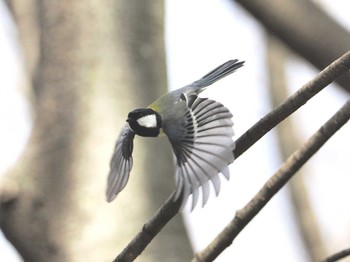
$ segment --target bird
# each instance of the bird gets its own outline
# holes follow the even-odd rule
[[[213,185],[216,195],[220,193],[220,172],[228,181],[230,174],[228,167],[234,160],[233,151],[235,147],[232,116],[231,112],[221,103],[205,98],[199,97],[200,93],[215,82],[229,75],[244,65],[244,61],[230,60],[214,69],[195,82],[173,91],[162,96],[146,108],[138,108],[129,113],[126,122],[116,142],[110,165],[110,169],[107,181],[106,198],[107,202],[113,201],[126,185],[133,165],[133,159],[132,154],[134,145],[133,140],[136,135],[143,137],[156,137],[165,134],[168,138],[173,150],[176,161],[175,175],[176,187],[173,197],[173,202],[181,198],[182,208],[187,203],[187,199],[192,195],[192,211],[197,204],[200,190],[202,194],[202,207],[207,203],[210,192],[209,181]]]

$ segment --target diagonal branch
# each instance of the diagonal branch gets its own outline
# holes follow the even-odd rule
[[[293,153],[279,169],[265,184],[247,205],[242,209],[237,211],[235,217],[223,231],[202,251],[196,254],[193,261],[212,261],[225,249],[230,245],[237,236],[245,227],[262,209],[269,201],[290,179],[326,142],[331,137],[350,119],[350,100],[348,100],[342,108],[319,129],[302,147]]]
[[[112,262],[126,262],[135,260],[143,251],[146,247],[152,240],[161,230],[178,212],[181,206],[181,198],[174,202],[173,199],[175,192],[175,190],[153,217],[146,223],[144,225],[142,229],[127,246]]]
[[[322,262],[334,262],[344,258],[347,256],[350,256],[350,248],[349,248],[342,250],[332,255],[321,261]]]
[[[233,151],[236,159],[241,155],[262,137],[274,127],[294,112],[304,104],[311,98],[338,77],[346,72],[350,69],[350,52],[349,51],[322,71],[312,80],[306,84],[298,91],[283,103],[260,120],[236,141],[236,149]],[[172,196],[170,196],[164,204],[158,211],[143,227],[143,228],[127,246],[114,261],[133,261],[136,257],[140,255],[145,248],[160,231],[177,213],[180,207],[179,201],[175,202],[172,201]]]
[[[260,120],[236,141],[236,149],[233,151],[236,158],[239,156],[255,143],[263,136],[283,120],[293,113],[315,95],[337,78],[347,72],[350,68],[350,51],[349,51],[335,61],[319,73],[318,73],[316,77],[307,83],[289,98]]]

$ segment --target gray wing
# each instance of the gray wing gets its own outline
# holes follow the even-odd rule
[[[110,171],[108,177],[106,195],[107,202],[113,201],[117,195],[125,186],[129,178],[129,175],[132,168],[133,162],[132,154],[133,148],[133,141],[135,134],[131,129],[127,123],[123,129],[116,143],[114,153],[111,160],[110,165]]]
[[[235,145],[232,137],[234,133],[232,128],[233,124],[231,119],[232,115],[227,108],[215,101],[198,97],[194,95],[187,96],[186,94],[182,94],[182,99],[186,101],[187,110],[184,118],[182,122],[182,132],[176,135],[172,134],[168,135],[177,159],[176,174],[176,185],[175,200],[182,196],[183,206],[186,202],[188,196],[192,194],[192,210],[197,203],[200,189],[202,190],[203,202],[203,207],[206,203],[210,194],[209,185],[209,180],[213,185],[217,196],[220,190],[220,182],[219,173],[221,173],[229,180],[229,174],[228,165],[234,161],[233,150]]]

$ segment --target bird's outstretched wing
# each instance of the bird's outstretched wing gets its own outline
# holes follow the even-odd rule
[[[129,178],[129,175],[132,168],[133,162],[132,154],[133,150],[133,141],[135,134],[131,129],[127,123],[123,129],[116,143],[114,153],[111,160],[110,165],[110,171],[108,177],[106,195],[107,201],[110,202],[115,199],[117,195],[125,186]]]
[[[217,196],[220,190],[220,182],[219,173],[222,173],[228,180],[229,176],[228,165],[234,161],[233,150],[235,145],[232,137],[234,133],[232,128],[233,124],[231,119],[232,115],[227,108],[215,101],[191,95],[187,96],[184,92],[180,98],[186,102],[187,109],[182,122],[182,128],[184,131],[177,135],[168,135],[177,159],[176,174],[176,185],[175,200],[182,196],[183,205],[186,203],[188,196],[192,194],[192,210],[198,201],[199,190],[201,187],[203,200],[203,207],[206,203],[210,194],[209,185],[211,180]]]

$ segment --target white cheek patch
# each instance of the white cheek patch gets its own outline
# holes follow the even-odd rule
[[[156,128],[157,126],[157,121],[156,116],[157,115],[154,114],[150,115],[144,116],[138,119],[137,120],[138,124],[143,127],[150,128]]]

